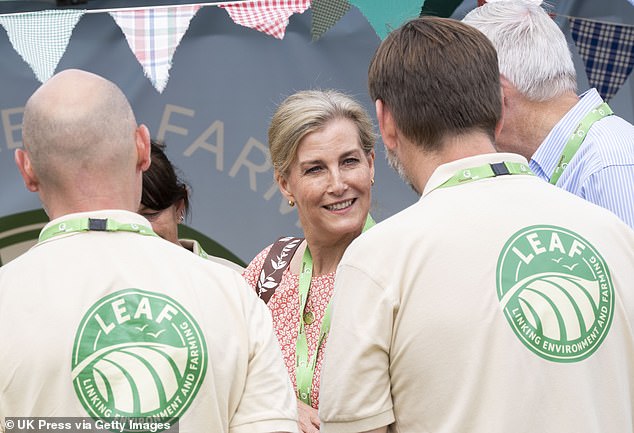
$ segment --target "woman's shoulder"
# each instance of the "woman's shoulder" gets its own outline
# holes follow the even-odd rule
[[[304,238],[290,237],[281,237],[273,243],[269,245],[257,254],[245,269],[242,275],[252,287],[256,286],[260,274],[267,258],[273,249],[273,257],[270,258],[270,264],[274,267],[284,268],[288,266],[297,248],[302,242]]]
[[[258,275],[263,265],[265,259],[273,245],[274,244],[270,244],[257,254],[251,261],[244,270],[242,274],[245,279],[252,287],[256,287],[257,279]]]

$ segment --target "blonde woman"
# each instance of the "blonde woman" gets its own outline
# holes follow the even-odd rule
[[[270,246],[257,255],[245,270],[244,276],[270,308],[276,333],[282,350],[289,375],[298,396],[299,426],[303,433],[319,432],[318,406],[321,364],[326,347],[330,318],[330,302],[332,295],[336,268],[345,250],[351,242],[373,223],[369,216],[374,170],[374,145],[376,138],[370,117],[362,106],[349,96],[333,90],[323,91],[312,90],[295,93],[284,100],[275,112],[269,128],[269,146],[276,179],[281,192],[297,210],[305,238],[285,238],[276,243],[283,255],[274,268],[268,270]]]

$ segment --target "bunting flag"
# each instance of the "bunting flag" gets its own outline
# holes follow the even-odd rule
[[[31,68],[40,82],[46,81],[53,75],[58,64],[66,49],[75,26],[85,12],[84,10],[46,10],[35,12],[5,15],[0,16],[0,23],[5,29],[14,48]]]
[[[400,0],[396,1],[376,0],[349,0],[351,4],[355,6],[362,12],[382,41],[390,32],[399,27],[408,20],[419,16],[421,9],[421,0]],[[394,6],[397,2],[398,7]]]
[[[426,16],[428,15],[441,17],[448,18],[453,14],[459,5],[464,2],[461,0],[425,0],[423,5],[421,9],[420,16]]]
[[[129,10],[109,12],[110,14],[121,29],[132,51],[143,68],[146,75],[158,92],[162,93],[168,81],[173,56],[194,15],[195,15],[202,5],[185,5],[162,8]]]
[[[290,16],[296,13],[302,13],[310,7],[310,0],[255,0],[234,4],[218,5],[219,7],[224,8],[235,23],[246,27],[254,29],[272,36],[278,39],[283,39]]]
[[[584,62],[589,84],[597,89],[604,100],[608,101],[620,88],[627,79],[634,66],[634,26],[629,26],[599,22],[578,18],[569,18],[572,37]]]
[[[351,7],[348,0],[313,0],[311,5],[312,13],[312,19],[311,34],[313,42],[317,40],[336,23],[349,11]]]

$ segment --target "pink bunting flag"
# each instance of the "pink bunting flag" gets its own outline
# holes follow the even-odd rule
[[[110,14],[122,30],[131,49],[142,66],[146,75],[159,93],[163,91],[167,83],[174,53],[182,38],[186,32],[193,17],[202,6],[198,5],[172,6],[171,7],[118,11],[110,12]]]
[[[272,36],[278,39],[283,39],[285,35],[285,31],[288,24],[290,16],[296,13],[302,13],[310,7],[310,0],[258,0],[254,1],[245,1],[241,3],[223,5],[219,5],[219,7],[226,9],[229,15],[234,22],[240,25],[254,29]]]

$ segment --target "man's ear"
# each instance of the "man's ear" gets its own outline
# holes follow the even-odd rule
[[[275,170],[274,177],[278,185],[281,192],[287,200],[295,201],[294,195],[289,187],[288,181],[286,177]]]
[[[513,102],[520,94],[515,87],[507,78],[500,74],[500,81],[502,97],[502,102],[503,110],[508,110]]]
[[[503,128],[505,117],[507,110],[506,103],[506,99],[504,93],[504,87],[501,83],[501,110],[500,117],[495,127],[494,134],[494,141],[497,142],[497,140],[500,135]]]
[[[384,104],[382,100],[378,99],[375,102],[376,113],[380,131],[384,145],[388,150],[392,151],[396,148],[397,142],[397,132],[393,117],[388,107]]]
[[[149,130],[144,124],[138,126],[135,132],[135,138],[138,157],[137,162],[137,167],[143,172],[147,170],[150,166],[151,162],[151,142]]]
[[[26,151],[22,149],[16,149],[14,156],[15,162],[19,170],[24,181],[26,187],[29,191],[34,192],[39,192],[39,182],[35,174],[29,157]]]

